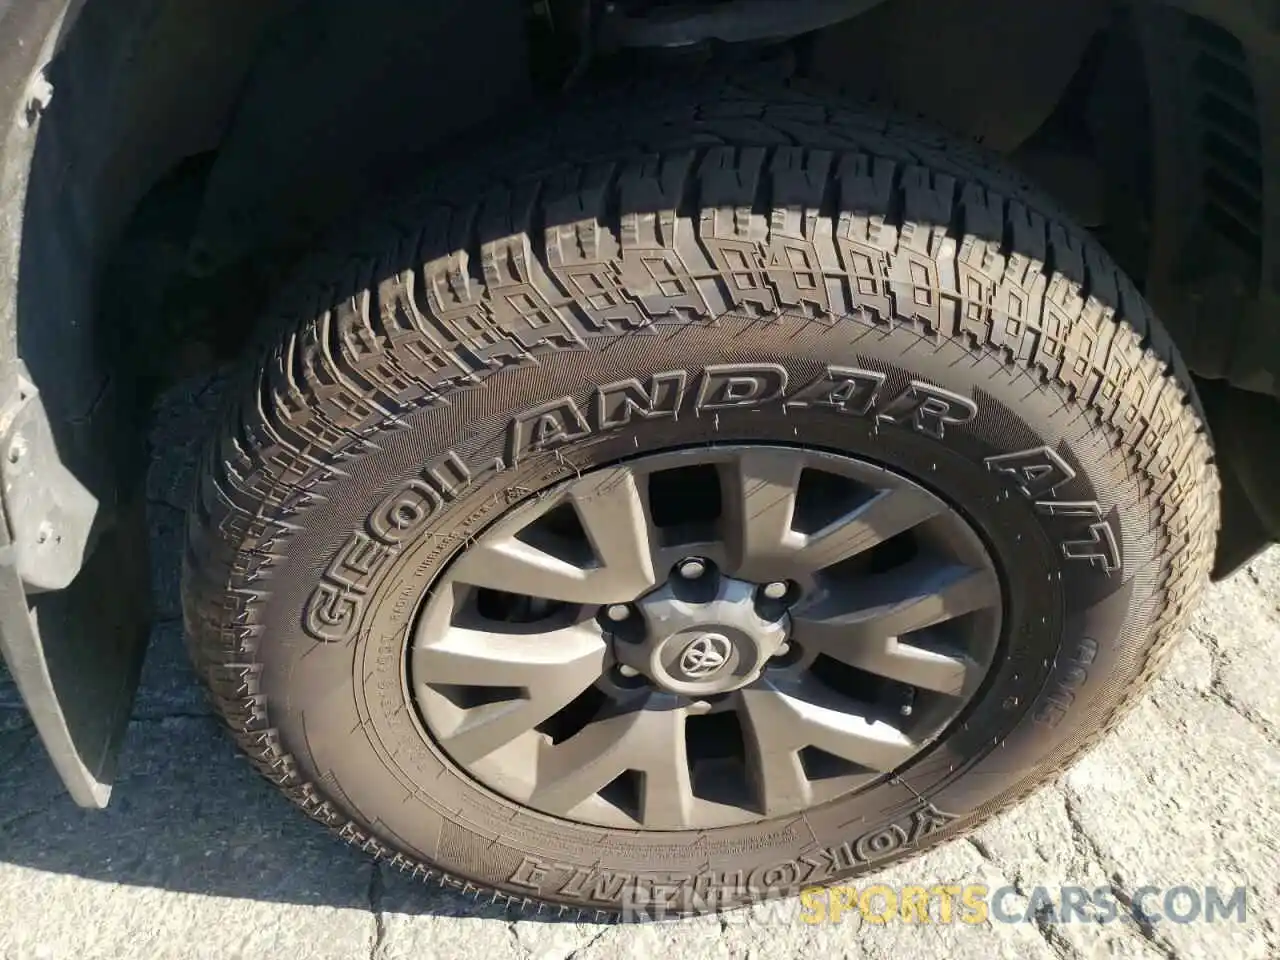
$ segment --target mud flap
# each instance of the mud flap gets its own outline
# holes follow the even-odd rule
[[[66,590],[27,596],[23,588],[7,528],[0,524],[0,651],[56,769],[75,801],[83,807],[105,807],[110,795],[119,747],[127,726],[148,635],[148,573],[145,514],[141,498],[99,539],[84,568]]]

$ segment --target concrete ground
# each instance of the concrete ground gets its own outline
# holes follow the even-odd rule
[[[519,914],[412,881],[373,865],[295,811],[241,761],[208,713],[183,658],[177,592],[180,525],[199,443],[216,414],[220,381],[212,380],[174,390],[158,410],[150,493],[158,618],[111,808],[102,813],[81,812],[62,792],[10,687],[0,685],[0,958],[229,958],[247,956],[302,958],[561,957],[856,957],[1043,958],[1278,958],[1280,946],[1280,550],[1274,550],[1208,595],[1167,671],[1118,731],[1051,786],[965,839],[885,871],[875,879],[888,884],[982,883],[1015,888],[1004,909],[1021,914],[1038,887],[1110,887],[1122,902],[1143,886],[1246,887],[1246,919],[1212,923],[1051,923],[1045,913],[1028,923],[874,925],[851,913],[839,924],[805,924],[795,901],[702,920],[650,925],[601,925]]]

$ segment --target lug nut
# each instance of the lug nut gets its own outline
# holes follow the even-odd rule
[[[773,600],[779,600],[785,597],[789,590],[788,583],[781,581],[775,581],[765,585],[763,589],[764,596]]]
[[[697,579],[704,575],[706,571],[706,565],[702,560],[694,558],[683,560],[678,566],[678,571],[680,576],[686,579]]]
[[[607,616],[611,621],[618,622],[627,620],[631,614],[629,607],[625,604],[613,604],[606,609]]]
[[[778,658],[784,657],[790,653],[791,649],[790,644],[785,641],[778,646],[773,655],[773,657]]]
[[[632,678],[638,675],[639,671],[635,668],[625,663],[617,666],[618,673],[622,676],[628,678]]]
[[[710,711],[711,705],[708,701],[702,700],[698,700],[690,703],[687,709],[689,713],[697,715],[706,713]]]

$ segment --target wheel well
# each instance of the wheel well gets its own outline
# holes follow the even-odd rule
[[[89,0],[65,31],[55,54],[42,71],[43,95],[27,104],[27,122],[36,132],[23,211],[16,333],[18,350],[45,397],[54,421],[77,423],[87,417],[113,375],[118,358],[112,354],[109,332],[101,330],[100,284],[109,257],[141,198],[184,157],[215,148],[259,43],[281,1],[249,5],[226,5],[213,0]]]
[[[1280,277],[1275,274],[1280,243],[1280,139],[1280,103],[1275,88],[1280,76],[1270,65],[1275,52],[1266,42],[1272,32],[1235,33],[1205,17],[1167,6],[1135,11],[1134,28],[1148,82],[1152,151],[1150,163],[1148,293],[1197,376],[1271,396],[1280,393],[1280,327],[1274,321]]]

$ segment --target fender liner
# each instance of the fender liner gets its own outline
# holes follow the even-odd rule
[[[286,263],[319,233],[363,200],[430,163],[431,150],[453,145],[503,110],[515,109],[531,92],[524,0],[423,0],[407,7],[402,0],[314,0],[293,7],[255,62],[209,177],[191,249],[191,270],[206,276],[243,261]]]

